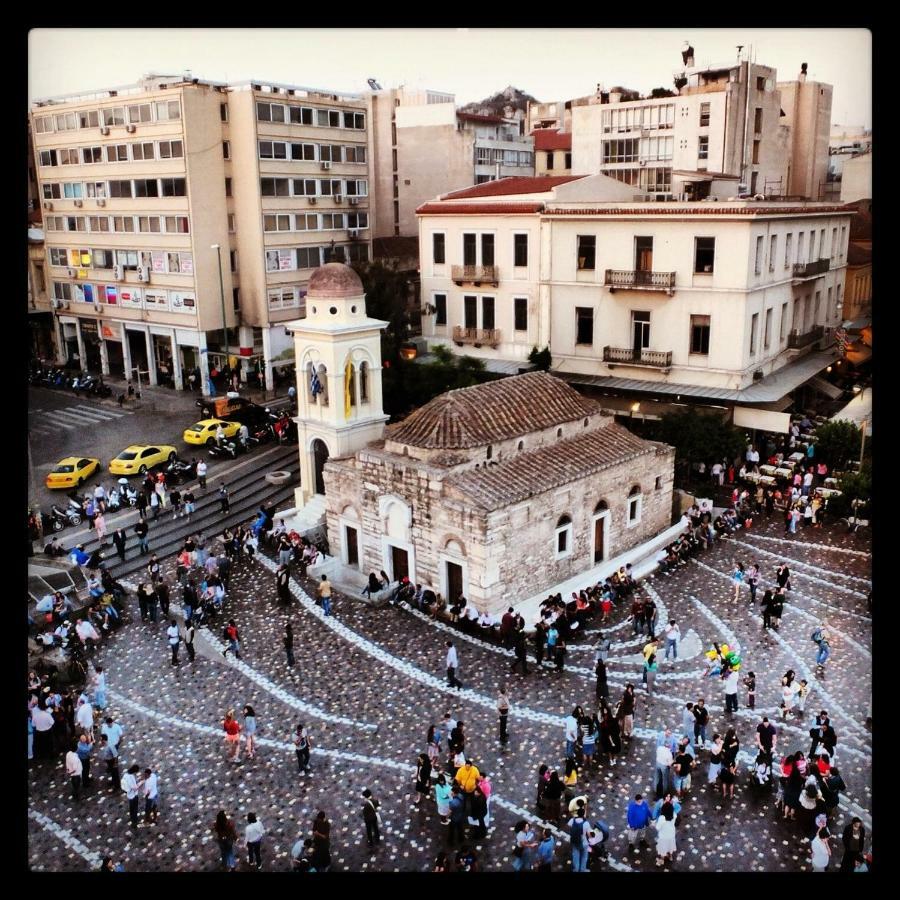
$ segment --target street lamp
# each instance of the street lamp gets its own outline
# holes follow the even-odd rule
[[[226,320],[226,312],[224,294],[224,287],[221,254],[221,249],[219,244],[214,244],[210,247],[217,252],[218,267],[220,287],[220,294],[223,329],[223,343],[225,359],[225,363],[227,366],[228,350],[228,334]]]

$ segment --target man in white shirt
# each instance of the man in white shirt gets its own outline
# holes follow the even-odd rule
[[[54,718],[50,711],[35,706],[31,711],[31,720],[35,729],[34,742],[34,756],[39,759],[45,758],[52,754],[52,730],[54,723]]]
[[[575,707],[570,715],[566,717],[564,726],[565,728],[566,753],[567,758],[574,756],[575,746],[578,737],[579,729],[579,720],[581,713],[580,707]]]
[[[165,632],[167,636],[172,655],[171,663],[174,667],[179,664],[178,654],[179,644],[181,639],[178,626],[175,620],[171,620],[170,625]]]
[[[724,680],[725,702],[725,712],[736,712],[738,709],[737,697],[739,678],[738,674],[734,669],[730,669]]]
[[[724,468],[721,462],[717,462],[712,465],[711,474],[713,481],[717,482],[721,486],[724,482]]]
[[[671,751],[665,742],[657,746],[656,755],[656,769],[657,793],[660,796],[667,794],[671,791],[672,773],[671,768],[674,759]],[[661,781],[661,791],[659,784]]]
[[[201,459],[197,464],[196,471],[197,476],[200,488],[206,491],[206,480],[208,467],[205,461]]]
[[[101,735],[106,735],[110,744],[118,751],[120,742],[124,731],[123,727],[119,724],[111,717],[107,717],[104,725],[101,726]]]
[[[82,763],[77,753],[74,749],[70,749],[67,753],[65,759],[66,771],[71,783],[74,801],[80,800],[80,794],[82,783],[82,778],[83,768]]]
[[[257,816],[253,813],[248,813],[248,824],[245,833],[245,841],[248,853],[248,865],[254,867],[258,870],[262,868],[261,853],[261,841],[264,834],[264,828],[261,822],[257,820]]]
[[[84,734],[91,735],[93,731],[94,723],[93,709],[89,701],[79,700],[75,716],[75,721],[76,725]]]
[[[677,659],[678,642],[680,639],[680,630],[674,619],[671,619],[665,629],[666,648],[665,653],[665,660],[669,660],[669,651],[673,650],[673,661]]]
[[[129,805],[129,811],[131,828],[138,828],[138,810],[140,791],[140,783],[138,777],[141,769],[136,763],[130,767],[126,774],[121,780],[121,786],[126,795]]]
[[[456,671],[458,667],[458,658],[456,649],[451,641],[446,641],[447,651],[446,661],[447,675],[448,686],[460,689],[464,686],[456,677]]]
[[[156,824],[158,817],[158,775],[148,768],[144,770],[144,776],[141,786],[141,792],[145,798],[145,824]]]

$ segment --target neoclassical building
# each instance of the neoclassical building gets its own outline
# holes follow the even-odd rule
[[[381,404],[380,330],[387,323],[367,318],[362,285],[354,272],[342,264],[327,264],[311,276],[307,320],[291,324],[296,344],[300,402],[298,412],[303,500],[323,501],[331,553],[362,573],[384,569],[395,579],[406,576],[451,598],[462,593],[480,609],[497,612],[642,543],[671,524],[674,449],[638,438],[601,411],[600,405],[548,373],[534,372],[442,394],[395,425],[386,427]],[[312,395],[313,370],[324,390]]]

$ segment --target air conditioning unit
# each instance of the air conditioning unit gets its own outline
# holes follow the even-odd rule
[[[137,276],[139,282],[145,283],[149,282],[150,278],[150,272],[147,266],[139,266],[137,270]]]
[[[100,207],[105,207],[106,203],[106,200],[102,198],[98,198],[97,201],[97,206]]]
[[[43,208],[46,210],[52,210],[53,208],[53,203],[50,201],[44,201],[43,204]]]
[[[343,198],[341,194],[335,194],[333,199],[335,203],[341,203],[343,199]]]
[[[120,281],[123,279],[123,267],[117,263],[113,268],[115,280]]]
[[[76,276],[76,270],[72,268],[68,268],[67,271],[67,276],[70,278],[75,278]]]
[[[331,162],[327,161],[323,161],[321,164],[321,169],[325,171],[329,171],[331,168]]]
[[[80,209],[83,205],[83,201],[80,199],[75,199],[74,201],[74,205]]]
[[[135,133],[137,127],[133,124],[128,124],[125,130],[129,133]]]
[[[349,205],[354,206],[358,205],[359,203],[359,198],[357,197],[352,197],[348,198]]]
[[[310,196],[309,198],[308,196],[308,201],[309,205],[316,205],[318,199],[314,196]]]
[[[359,235],[359,230],[357,229],[349,229],[348,234],[351,239],[357,239]]]
[[[94,311],[98,313],[102,312],[102,305],[98,303],[94,303],[93,306]]]
[[[107,126],[101,126],[100,131],[101,135],[109,135],[110,131],[109,127]]]

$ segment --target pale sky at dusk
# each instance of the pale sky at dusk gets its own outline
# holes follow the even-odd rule
[[[732,63],[736,58],[736,44],[752,47],[757,62],[777,68],[779,80],[793,80],[807,61],[810,79],[834,85],[832,122],[871,127],[872,77],[871,35],[866,29],[700,29],[695,27],[676,29],[157,29],[34,29],[29,36],[29,99],[130,84],[147,72],[174,74],[190,69],[194,76],[219,81],[262,80],[357,93],[367,89],[366,78],[374,77],[386,88],[404,84],[455,93],[459,103],[481,99],[512,84],[545,102],[593,93],[598,82],[607,88],[619,84],[645,93],[657,86],[672,88],[673,73],[681,67],[680,52],[686,39],[695,47],[697,65]]]

